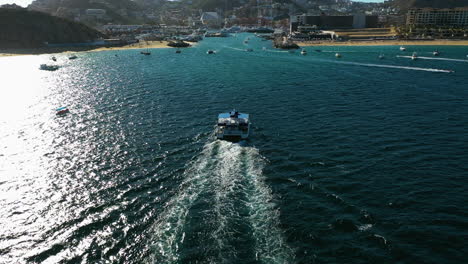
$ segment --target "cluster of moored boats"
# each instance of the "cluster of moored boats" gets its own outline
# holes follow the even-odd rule
[[[41,64],[39,68],[40,70],[49,71],[55,71],[59,69],[60,67],[59,65],[53,64]],[[74,60],[78,58],[76,55],[72,55],[67,58],[70,60]],[[50,58],[53,62],[57,62],[57,58],[54,56],[53,56]]]

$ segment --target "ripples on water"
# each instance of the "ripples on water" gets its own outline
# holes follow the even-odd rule
[[[268,43],[252,38],[249,45],[255,52],[246,52],[242,34],[235,38],[206,40],[178,55],[171,49],[152,50],[152,56],[139,56],[138,51],[80,53],[78,60],[70,61],[58,54],[61,69],[55,72],[39,72],[38,65],[49,60],[47,55],[1,58],[0,125],[0,263],[43,262],[216,263],[462,263],[466,254],[464,239],[468,233],[466,207],[467,136],[468,96],[466,88],[468,64],[462,60],[466,52],[463,47],[440,47],[442,60],[412,60],[396,57],[399,47],[323,47],[323,53],[315,53],[311,47],[307,56],[262,49]],[[254,127],[252,140],[244,146],[213,140],[212,132],[217,114],[233,107],[252,114]],[[71,114],[56,118],[54,108],[68,104]],[[430,56],[431,47],[416,47],[420,56]],[[334,51],[344,54],[341,60],[333,59]],[[456,70],[454,74],[436,73],[444,69]],[[218,54],[207,56],[206,49],[215,49]],[[376,60],[380,53],[386,53],[386,60]]]

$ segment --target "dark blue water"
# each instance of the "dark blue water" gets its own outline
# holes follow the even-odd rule
[[[308,56],[271,49],[271,44],[242,33],[236,37],[222,39],[210,38],[176,55],[173,49],[152,50],[152,56],[141,56],[137,50],[80,53],[76,61],[69,61],[65,55],[57,55],[62,68],[55,72],[38,71],[38,65],[49,61],[49,55],[0,58],[0,263],[360,263],[464,263],[467,255],[468,221],[467,175],[468,167],[468,64],[466,47],[408,47],[408,53],[399,52],[399,47],[308,47]],[[215,140],[213,134],[217,114],[234,108],[252,115],[252,140],[241,145]],[[434,49],[441,50],[440,60],[400,58],[417,51],[419,56],[430,58]],[[54,108],[68,104],[71,111],[66,117],[55,117]],[[215,55],[206,55],[208,49],[217,50]],[[247,35],[251,37],[249,44],[242,44]],[[334,58],[337,51],[344,56],[340,59]],[[248,45],[254,52],[243,51]],[[456,70],[451,74],[440,70]],[[385,60],[377,59],[383,52]]]

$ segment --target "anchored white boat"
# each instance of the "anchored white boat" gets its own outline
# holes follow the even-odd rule
[[[231,141],[236,141],[248,139],[250,132],[250,125],[249,114],[241,113],[235,110],[228,113],[223,113],[219,114],[218,118],[218,122],[216,132],[216,138]]]
[[[335,56],[336,58],[340,58],[343,56],[339,53],[336,53]]]
[[[406,48],[402,46],[400,47],[400,51],[406,51]]]
[[[302,49],[301,54],[303,55],[307,55],[307,51],[304,49]]]

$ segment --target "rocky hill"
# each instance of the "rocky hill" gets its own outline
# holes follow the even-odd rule
[[[44,42],[55,43],[78,43],[92,41],[99,37],[103,37],[103,34],[82,24],[74,22],[61,18],[52,16],[41,12],[31,11],[24,9],[16,9],[0,8],[0,48],[34,48],[44,46]]]

